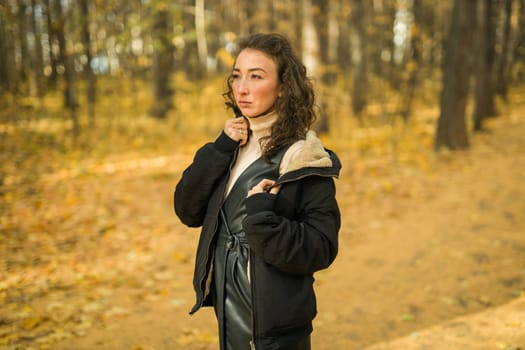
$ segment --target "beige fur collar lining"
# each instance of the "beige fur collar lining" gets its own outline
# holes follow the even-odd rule
[[[332,167],[332,161],[329,154],[325,150],[320,140],[314,131],[308,131],[305,140],[298,141],[291,146],[284,155],[281,165],[281,174],[287,173],[296,170],[307,167]]]

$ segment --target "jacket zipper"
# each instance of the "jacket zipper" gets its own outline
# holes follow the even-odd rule
[[[252,350],[256,350],[255,340],[256,326],[256,313],[255,292],[254,294],[255,288],[255,277],[253,259],[253,254],[251,250],[250,250],[249,254],[250,278],[251,295],[252,309],[252,338],[250,341],[250,349]]]
[[[214,262],[212,261],[211,260],[209,268],[205,267],[204,275],[201,278],[199,282],[200,287],[202,292],[202,299],[199,301],[197,310],[202,307],[204,301],[209,293],[209,290],[207,294],[207,291],[208,281],[210,277],[210,271],[212,271],[213,266]],[[207,246],[206,254],[205,259],[206,263],[208,262],[210,255],[210,251],[213,240],[213,238]],[[215,223],[214,231],[216,231],[218,226],[218,225],[219,224]],[[203,285],[204,282],[204,287]]]
[[[214,260],[210,262],[210,267],[206,269],[205,275],[201,278],[200,283],[201,290],[203,295],[202,299],[199,304],[199,309],[203,304],[208,294],[207,291],[208,280],[210,277],[210,270],[211,272],[214,264]],[[229,175],[233,166],[235,162],[238,155],[239,147],[235,152],[232,160],[229,165],[228,170]],[[222,191],[223,193],[223,198],[220,205],[215,217],[219,218],[219,213],[225,200],[224,195],[224,191],[227,185],[227,182],[225,182],[225,185]],[[209,243],[207,247],[206,258],[206,262],[208,261],[210,254],[210,249],[213,241],[213,237]],[[213,231],[215,236],[218,226],[218,220],[217,220],[214,227]],[[202,290],[202,285],[205,281],[204,290]]]
[[[312,172],[305,174],[296,176],[289,179],[282,180],[278,179],[273,185],[268,188],[268,192],[271,188],[273,188],[282,184],[296,181],[310,176],[330,177],[334,177],[337,175],[331,174],[324,174],[313,172]]]

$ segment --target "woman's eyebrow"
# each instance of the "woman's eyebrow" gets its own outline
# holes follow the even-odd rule
[[[262,68],[258,67],[256,67],[248,69],[248,72],[261,71],[265,73],[266,73],[266,70]],[[240,69],[238,68],[234,68],[233,71],[240,72]]]

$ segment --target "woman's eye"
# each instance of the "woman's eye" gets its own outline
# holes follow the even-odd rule
[[[235,73],[231,75],[231,79],[233,80],[238,79],[240,75]]]
[[[262,77],[260,75],[254,74],[250,77],[252,77],[252,79],[259,80],[257,79],[262,79]]]

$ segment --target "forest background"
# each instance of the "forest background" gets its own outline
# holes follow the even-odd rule
[[[326,146],[335,150],[343,161],[344,170],[338,185],[342,214],[359,212],[358,206],[376,211],[372,227],[383,213],[381,203],[391,196],[407,198],[435,183],[430,180],[450,176],[442,167],[451,165],[450,171],[472,167],[477,147],[495,142],[489,135],[497,135],[513,160],[514,180],[523,181],[522,142],[496,131],[506,127],[523,131],[525,64],[525,0],[373,0],[221,1],[5,0],[0,6],[0,348],[53,348],[55,343],[86,334],[98,323],[134,314],[131,304],[117,306],[115,299],[132,294],[132,300],[146,302],[168,298],[177,310],[188,306],[190,297],[173,297],[173,290],[189,289],[195,238],[187,242],[181,237],[196,237],[170,213],[172,188],[198,146],[216,137],[228,115],[221,96],[239,38],[254,32],[278,32],[287,36],[301,55],[316,88],[319,117],[316,128]],[[525,291],[524,249],[512,250],[518,259],[512,271],[520,277],[505,277],[507,291],[479,292],[472,305],[460,298],[440,296],[441,304],[461,306],[460,310],[419,320],[418,309],[408,307],[394,312],[403,325],[374,331],[352,329],[352,347],[401,336],[412,330],[508,301]],[[186,327],[173,343],[199,349],[216,342],[210,325],[205,331]],[[502,210],[516,223],[523,217],[523,192]],[[360,223],[353,218],[343,222],[342,238],[357,239]],[[491,186],[516,185],[509,179],[487,178]],[[455,190],[452,185],[432,197],[441,198]],[[523,225],[514,230],[513,241],[524,235]],[[502,157],[502,148],[497,148],[486,159]],[[476,263],[485,263],[485,255],[474,254]],[[160,254],[169,241],[173,249]],[[368,208],[363,202],[380,204]],[[119,344],[114,349],[133,348]]]

